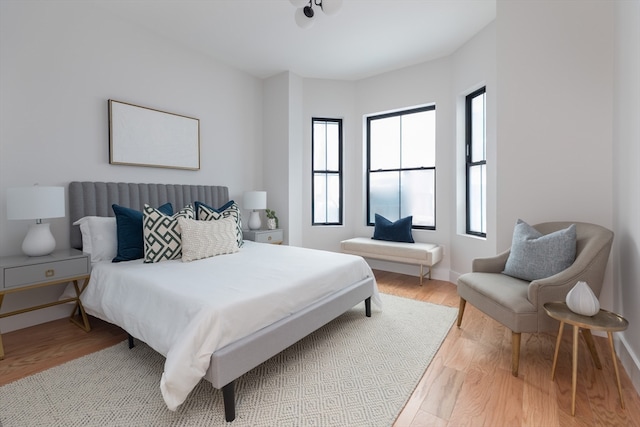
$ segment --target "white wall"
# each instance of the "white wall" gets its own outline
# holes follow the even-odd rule
[[[290,96],[289,91],[290,73],[284,72],[263,81],[263,127],[264,133],[263,162],[265,166],[265,172],[261,182],[256,189],[267,191],[267,204],[269,208],[276,211],[278,217],[279,227],[285,230],[285,243],[289,243],[290,226],[289,222],[288,171],[289,154],[288,149],[288,142],[290,135],[289,122],[290,124],[289,112]]]
[[[570,220],[592,222],[613,229],[615,233],[614,244],[600,298],[601,307],[621,314],[631,322],[628,330],[614,335],[620,357],[636,388],[640,392],[640,249],[640,174],[637,167],[640,162],[640,31],[640,1],[593,1],[577,3],[569,0],[550,2],[515,2],[499,0],[497,7],[497,184],[497,250],[509,247],[514,221],[526,213],[526,220],[532,223],[554,220]]]
[[[451,94],[451,62],[449,57],[410,67],[359,81],[356,85],[356,119],[359,123],[356,136],[358,155],[363,165],[366,152],[363,117],[374,114],[416,106],[432,104],[436,104],[436,230],[413,230],[414,241],[442,244],[445,252],[443,260],[434,268],[432,277],[448,280],[450,260],[450,231],[452,218],[450,209],[454,186],[450,169],[454,162],[455,140],[454,128],[455,109]],[[351,225],[355,236],[372,236],[374,227],[367,227],[365,222],[366,202],[363,192],[366,186],[364,166],[356,184],[356,193],[352,194],[352,209],[359,213],[355,226]],[[377,261],[371,261],[371,265],[376,268],[416,275],[418,271],[415,266]]]
[[[473,38],[452,55],[452,87],[451,96],[456,102],[455,141],[455,159],[450,172],[454,181],[455,197],[451,197],[450,214],[457,221],[452,221],[450,230],[451,246],[451,263],[449,280],[455,283],[460,274],[471,270],[471,263],[474,258],[492,256],[497,253],[496,242],[496,205],[497,201],[496,182],[497,159],[496,140],[496,125],[497,121],[496,106],[497,93],[496,70],[496,25],[494,20]],[[465,96],[482,86],[486,86],[487,121],[486,125],[487,145],[487,234],[486,238],[478,238],[466,234],[466,175],[465,152]]]
[[[615,240],[612,254],[614,275],[613,302],[614,311],[620,313],[630,322],[628,330],[615,335],[622,336],[622,345],[617,346],[617,351],[626,370],[630,375],[636,389],[640,392],[640,224],[640,122],[640,1],[616,2],[615,31],[615,55],[613,151],[614,178],[613,193],[615,214],[614,221]]]
[[[362,171],[361,144],[357,130],[361,122],[355,113],[355,82],[312,79],[304,79],[304,105],[301,117],[303,155],[301,180],[303,188],[308,190],[303,192],[301,209],[302,213],[303,246],[334,251],[340,251],[340,241],[354,236],[354,227],[358,221],[363,222],[363,217],[355,202],[361,198],[361,190],[359,178]],[[312,172],[311,155],[311,136],[312,130],[311,121],[312,117],[331,118],[343,118],[343,165],[344,203],[343,226],[311,226],[311,176]]]
[[[207,184],[227,185],[233,198],[241,201],[242,191],[252,189],[262,179],[262,84],[260,80],[144,31],[91,6],[88,2],[2,2],[0,10],[0,255],[17,254],[30,221],[6,221],[5,192],[7,187],[33,185],[64,185],[73,180]],[[108,160],[108,135],[107,102],[109,98],[200,118],[201,144],[201,171],[192,171],[109,165]],[[68,314],[67,307],[54,307],[0,320],[0,330],[5,332]],[[2,312],[57,298],[61,290],[47,289],[6,296]],[[50,220],[58,248],[69,247],[69,226],[65,218]]]
[[[497,249],[509,248],[515,221],[520,218],[530,223],[561,220],[592,222],[609,228],[613,227],[612,167],[613,91],[613,3],[606,1],[581,2],[579,8],[574,1],[526,2],[498,1],[497,14],[497,209]],[[600,299],[603,308],[612,309],[612,270],[608,267]]]

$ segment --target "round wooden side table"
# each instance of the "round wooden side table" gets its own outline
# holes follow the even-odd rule
[[[578,345],[578,336],[580,328],[583,328],[583,335],[596,365],[599,370],[601,367],[590,330],[607,331],[609,344],[611,350],[619,394],[621,406],[624,410],[624,403],[616,355],[613,342],[613,332],[622,331],[628,327],[628,321],[617,314],[601,309],[598,313],[593,316],[585,316],[575,313],[569,309],[566,303],[562,302],[551,302],[543,304],[546,312],[550,317],[559,321],[560,323],[554,355],[551,377],[552,381],[554,380],[558,353],[563,330],[565,323],[573,326],[572,395],[572,404],[571,413],[575,416],[575,403],[577,379]]]

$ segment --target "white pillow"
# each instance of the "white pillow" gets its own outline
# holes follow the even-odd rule
[[[182,261],[186,262],[210,257],[225,254],[235,253],[239,250],[236,233],[236,222],[234,218],[230,217],[212,221],[201,221],[182,218],[178,218],[178,223],[181,231],[182,247]]]
[[[79,225],[81,230],[83,246],[82,251],[91,254],[91,263],[106,260],[110,261],[117,255],[117,230],[115,217],[108,217],[86,216],[72,223],[75,225]]]

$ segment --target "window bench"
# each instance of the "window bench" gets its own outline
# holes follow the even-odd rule
[[[417,265],[420,265],[420,285],[422,285],[422,280],[426,275],[431,280],[431,268],[442,259],[443,252],[442,247],[436,244],[416,242],[417,243],[407,243],[377,240],[364,237],[358,237],[341,241],[341,251],[345,253],[357,255],[367,258]],[[424,273],[424,266],[428,267],[428,273]]]

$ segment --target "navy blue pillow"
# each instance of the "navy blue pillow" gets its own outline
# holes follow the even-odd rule
[[[221,213],[230,207],[235,203],[234,200],[231,200],[219,208],[214,208],[204,203],[197,201],[194,204],[196,219],[200,219],[198,216],[199,206],[203,206],[208,209],[214,211],[218,213]]]
[[[405,217],[393,222],[378,214],[375,214],[375,223],[374,234],[372,239],[399,242],[414,243],[414,240],[412,236],[412,216]]]
[[[112,208],[115,214],[117,230],[117,253],[115,258],[113,258],[112,262],[128,261],[143,258],[144,254],[143,229],[143,212],[113,204]],[[173,209],[171,203],[166,203],[158,208],[162,213],[169,216],[173,215]]]

